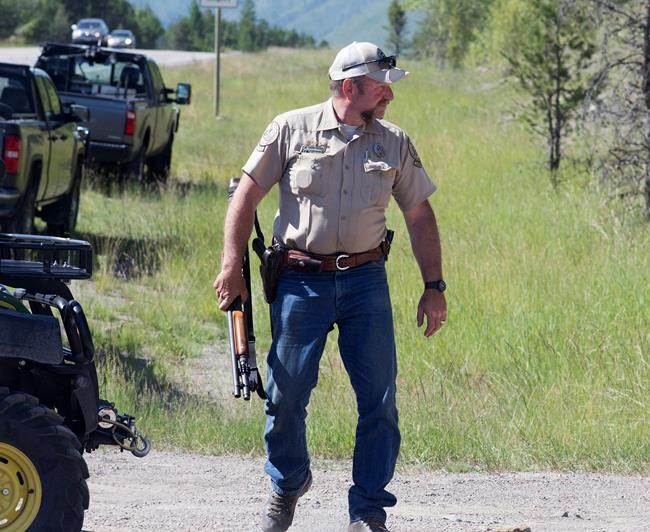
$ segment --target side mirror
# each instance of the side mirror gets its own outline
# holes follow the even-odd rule
[[[78,27],[77,24],[73,24],[72,23],[71,28],[74,32],[75,29],[76,31]]]
[[[83,122],[88,122],[90,118],[90,111],[88,107],[76,104],[70,104],[70,113],[76,121]]]
[[[190,104],[191,100],[191,85],[187,83],[178,83],[176,89],[176,103],[181,104]]]
[[[88,140],[89,136],[89,132],[88,128],[80,126],[76,126],[75,134],[76,138],[84,144],[86,144]]]

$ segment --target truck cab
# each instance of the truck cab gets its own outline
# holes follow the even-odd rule
[[[180,82],[175,90],[167,88],[157,64],[150,58],[142,54],[106,48],[53,44],[45,44],[36,65],[46,71],[53,80],[64,102],[81,104],[90,110],[91,120],[84,124],[89,130],[89,137],[87,162],[94,167],[109,169],[117,168],[118,172],[134,175],[140,181],[152,173],[158,178],[166,178],[170,167],[173,142],[179,127],[180,115],[179,105],[190,104],[191,86]]]
[[[0,225],[7,230],[30,233],[33,229],[34,216],[38,215],[45,219],[51,231],[73,231],[76,222],[80,185],[87,132],[78,122],[89,117],[86,109],[63,104],[51,79],[43,70],[22,65],[0,64],[0,146],[5,175],[0,177]]]

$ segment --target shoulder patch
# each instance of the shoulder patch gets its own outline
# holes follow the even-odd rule
[[[413,159],[413,165],[417,167],[418,168],[422,168],[422,163],[420,158],[415,147],[409,137],[408,144],[409,153]]]
[[[279,135],[280,129],[279,124],[273,120],[268,126],[264,132],[261,139],[259,143],[260,146],[267,146],[271,144],[276,141]]]

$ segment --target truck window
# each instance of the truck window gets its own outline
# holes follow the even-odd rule
[[[92,94],[105,95],[116,97],[126,97],[145,96],[146,92],[142,72],[137,64],[129,62],[105,62],[89,61],[85,58],[79,57],[76,61],[74,73],[74,78],[84,81],[86,85],[90,85]]]
[[[48,120],[56,117],[62,114],[62,106],[57,92],[53,84],[50,80],[46,78],[42,78],[43,85],[46,91],[50,106],[51,114],[47,118]]]
[[[157,64],[152,61],[148,62],[150,72],[151,74],[153,87],[154,91],[154,95],[159,96],[155,99],[159,101],[161,92],[164,87],[163,79]]]
[[[67,57],[61,57],[53,56],[55,57],[39,58],[37,66],[46,71],[59,91],[68,91],[68,73],[70,65]]]
[[[44,83],[44,78],[40,76],[37,76],[35,81],[40,100],[43,108],[43,112],[47,119],[51,117],[53,113],[50,103],[47,89]]]
[[[26,78],[0,75],[0,103],[4,106],[1,111],[3,115],[10,114],[14,117],[18,115],[26,115],[33,114],[34,111]]]
[[[89,57],[84,55],[47,57],[39,59],[39,66],[47,71],[58,89],[66,92],[102,95],[118,98],[146,97],[146,90],[142,68],[137,63],[126,60],[117,60],[114,54],[98,55]]]

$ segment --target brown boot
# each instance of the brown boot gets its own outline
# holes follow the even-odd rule
[[[263,517],[261,528],[263,532],[284,532],[291,526],[298,499],[308,491],[312,483],[312,474],[309,470],[306,481],[296,494],[288,496],[284,496],[272,491],[267,503]]]

